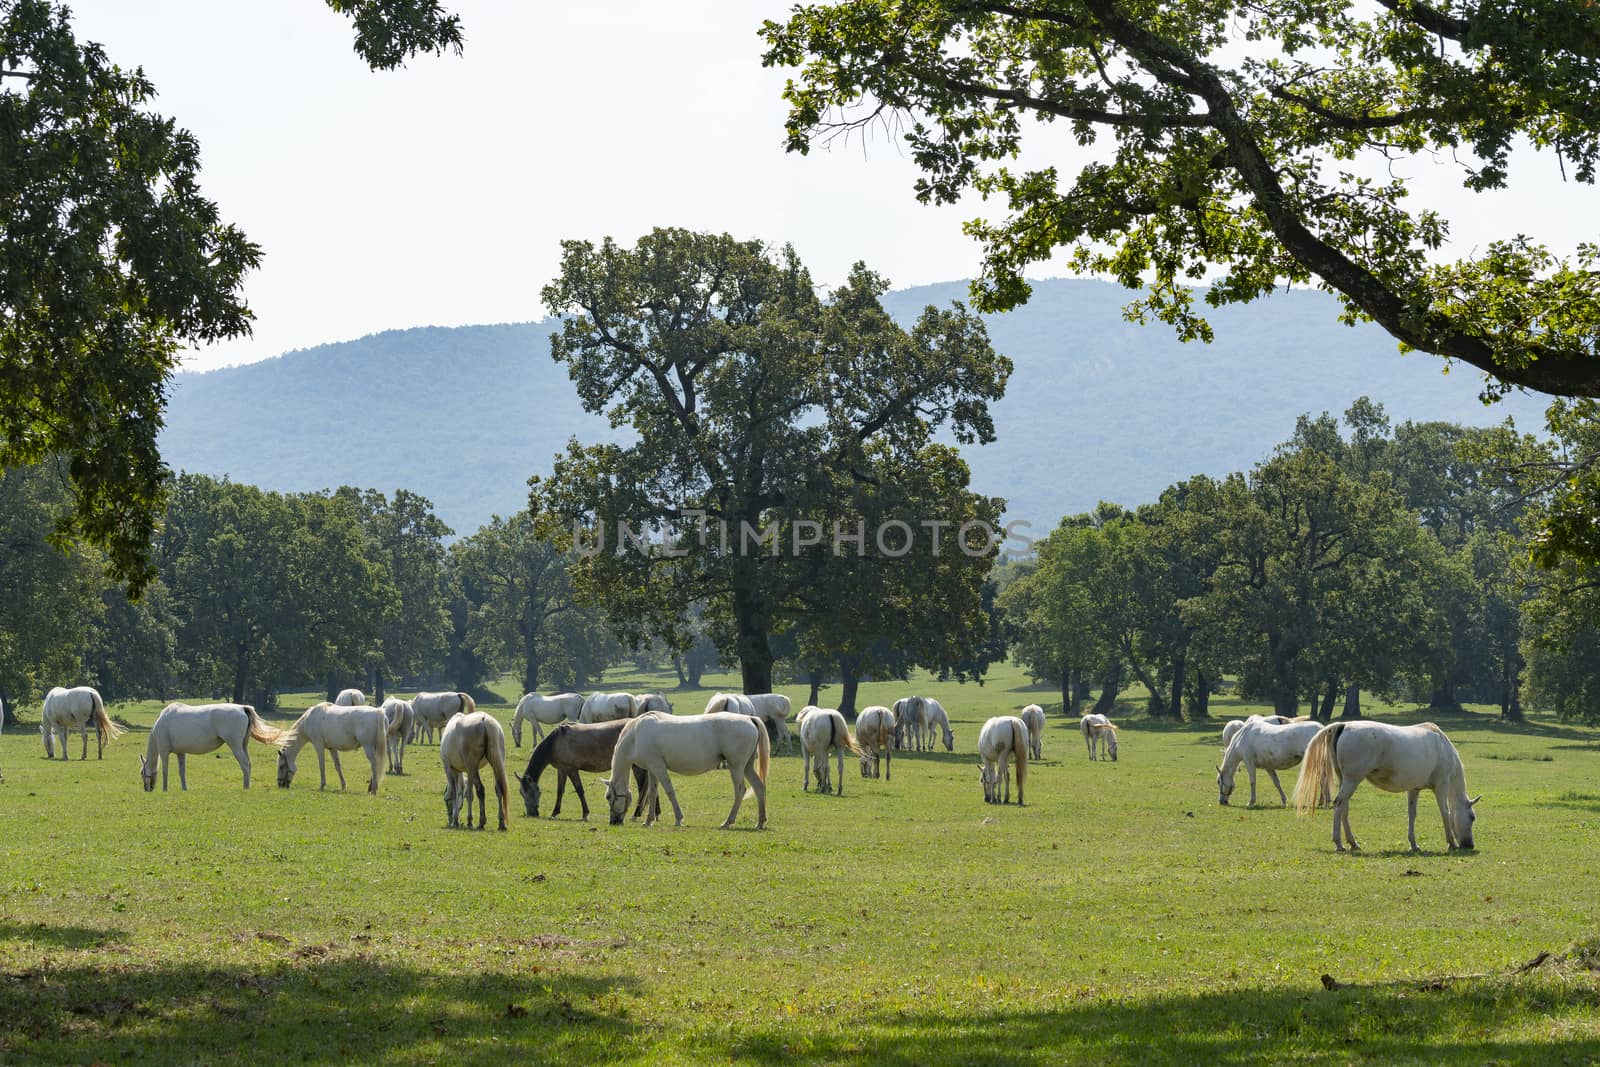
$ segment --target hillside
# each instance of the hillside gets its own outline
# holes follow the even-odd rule
[[[1301,290],[1209,314],[1217,336],[1213,345],[1181,344],[1164,325],[1136,326],[1122,320],[1126,291],[1095,280],[1038,282],[1029,305],[987,321],[995,345],[1017,364],[1005,399],[994,408],[999,441],[968,453],[977,490],[1009,499],[1008,515],[1046,531],[1062,515],[1108,500],[1143,503],[1179,477],[1248,468],[1287,435],[1301,412],[1340,411],[1362,393],[1382,402],[1396,421],[1438,419],[1486,425],[1512,415],[1527,429],[1541,426],[1542,399],[1519,396],[1490,409],[1478,403],[1479,375],[1464,366],[1445,376],[1440,359],[1399,353],[1381,329],[1338,325],[1331,297]],[[547,344],[553,321],[539,323],[393,331],[292,353],[247,366],[176,377],[162,444],[169,465],[281,490],[309,490],[347,484],[421,492],[459,534],[525,505],[527,476],[544,472],[568,438],[613,436],[603,419],[584,414]],[[886,301],[897,318],[908,320],[927,304],[966,298],[965,282],[896,291]]]

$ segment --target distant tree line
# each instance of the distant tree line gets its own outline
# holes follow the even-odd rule
[[[1223,676],[1235,679],[1242,695],[1269,703],[1281,714],[1359,717],[1363,690],[1448,711],[1468,701],[1498,704],[1505,718],[1520,719],[1525,701],[1575,718],[1600,719],[1600,633],[1595,624],[1599,579],[1590,550],[1551,547],[1548,533],[1573,454],[1585,446],[1559,427],[1544,441],[1502,427],[1478,429],[1437,422],[1391,425],[1380,406],[1362,398],[1338,420],[1302,416],[1292,437],[1249,473],[1194,477],[1169,487],[1156,502],[1130,510],[1104,503],[1092,514],[1068,517],[1038,545],[1035,559],[1001,567],[999,604],[1014,655],[1038,677],[1059,684],[1064,707],[1076,714],[1098,687],[1097,709],[1108,710],[1124,686],[1143,684],[1152,716],[1203,718]]]

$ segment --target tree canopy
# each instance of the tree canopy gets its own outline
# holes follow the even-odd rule
[[[1203,292],[1210,305],[1253,300],[1286,283],[1316,283],[1340,296],[1346,318],[1376,320],[1403,345],[1465,362],[1491,375],[1490,394],[1518,385],[1556,394],[1600,395],[1600,247],[1587,242],[1565,259],[1530,237],[1509,233],[1466,259],[1441,263],[1434,254],[1449,235],[1449,220],[1425,206],[1411,207],[1394,162],[1416,156],[1452,157],[1471,191],[1505,187],[1512,150],[1524,143],[1548,151],[1571,179],[1592,184],[1600,151],[1600,21],[1590,0],[1549,0],[1536,4],[1323,0],[846,0],[798,6],[786,23],[765,23],[766,64],[800,68],[786,89],[788,146],[797,151],[879,125],[901,131],[923,175],[916,192],[924,201],[953,202],[970,189],[1007,204],[1007,218],[967,225],[986,249],[977,301],[984,310],[1007,309],[1028,298],[1023,269],[1068,247],[1073,270],[1113,275],[1129,287],[1149,286],[1131,312],[1158,316],[1188,337],[1210,337],[1189,285],[1218,268],[1224,272]],[[1080,146],[1110,137],[1073,176],[1053,166],[1011,167],[1026,141],[1054,121],[1066,123]]]
[[[0,466],[13,467],[60,455],[71,485],[71,505],[56,518],[56,541],[81,537],[105,550],[111,571],[137,593],[154,574],[147,552],[163,500],[165,471],[157,446],[168,382],[182,347],[248,333],[252,316],[241,294],[244,276],[260,263],[261,251],[199,190],[200,146],[189,133],[149,108],[156,89],[139,69],[120,66],[98,45],[77,40],[66,7],[51,0],[0,0]],[[393,68],[418,51],[461,49],[460,23],[433,0],[328,0],[329,6],[354,21],[357,52],[375,69]]]

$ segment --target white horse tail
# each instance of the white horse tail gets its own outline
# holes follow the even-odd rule
[[[111,721],[106,712],[102,697],[97,690],[90,689],[90,694],[93,707],[93,714],[97,729],[102,744],[119,736],[125,732],[123,728]]]
[[[241,705],[247,716],[248,724],[247,728],[249,737],[259,742],[276,746],[280,746],[285,732],[271,726],[261,719],[256,709],[250,705]]]
[[[1025,785],[1031,734],[1026,725],[1019,720],[1012,722],[1012,749],[1016,765],[1019,805],[1020,805]],[[1021,722],[1021,729],[1016,728]]]
[[[461,706],[461,713],[466,714],[472,713],[475,709],[475,701],[468,693],[462,692],[455,693],[459,699]]]
[[[754,721],[757,731],[757,752],[756,775],[763,783],[767,782],[769,776],[771,749],[771,742],[765,723],[761,721]],[[747,789],[746,797],[753,793],[753,789]]]
[[[499,828],[504,829],[508,826],[509,794],[505,765],[505,739],[503,733],[497,729],[491,730],[485,729],[490,764],[494,772],[497,797],[499,804]]]
[[[1293,796],[1293,800],[1297,814],[1306,814],[1315,811],[1329,791],[1336,763],[1336,743],[1345,726],[1344,722],[1337,722],[1321,729],[1307,746]]]

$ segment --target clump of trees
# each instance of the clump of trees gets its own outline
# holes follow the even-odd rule
[[[1415,699],[1441,711],[1457,710],[1463,701],[1498,703],[1507,718],[1521,718],[1524,697],[1569,717],[1600,718],[1587,669],[1600,641],[1585,599],[1595,575],[1585,553],[1553,542],[1545,532],[1562,502],[1553,473],[1580,441],[1540,441],[1505,428],[1473,429],[1442,423],[1390,423],[1379,406],[1362,399],[1342,419],[1301,417],[1293,436],[1253,470],[1219,479],[1197,476],[1169,488],[1158,501],[1130,511],[1104,504],[1093,514],[1070,517],[1037,546],[1036,559],[1010,574],[998,601],[1017,656],[1035,675],[1059,683],[1064,706],[1077,712],[1095,681],[1104,708],[1131,677],[1145,686],[1153,715],[1203,717],[1219,678],[1234,677],[1243,695],[1269,702],[1282,714],[1359,717],[1362,690]]]

